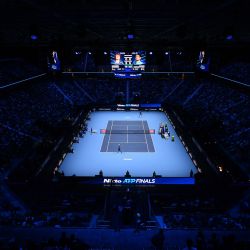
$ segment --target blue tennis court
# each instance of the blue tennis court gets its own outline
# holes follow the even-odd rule
[[[155,152],[152,139],[150,133],[150,129],[149,129],[147,121],[143,120],[127,121],[117,121],[111,120],[113,121],[108,121],[107,127],[103,134],[105,134],[102,145],[101,152],[117,152],[119,147],[120,153],[125,152]]]
[[[79,138],[79,142],[72,145],[73,153],[68,153],[61,164],[60,170],[64,172],[65,176],[95,176],[102,169],[104,176],[120,177],[125,175],[127,169],[133,177],[151,177],[154,171],[163,177],[189,177],[190,169],[196,174],[197,170],[190,156],[178,136],[173,126],[164,112],[158,111],[144,111],[141,116],[138,111],[97,111],[91,113],[88,122],[88,131],[83,138]],[[166,123],[168,127],[170,134],[176,138],[173,142],[170,138],[164,140],[158,133],[160,123]],[[118,152],[118,144],[120,144],[121,152]],[[91,133],[91,129],[96,133]]]

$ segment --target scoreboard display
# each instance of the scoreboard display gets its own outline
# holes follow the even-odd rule
[[[125,52],[115,51],[111,51],[110,55],[111,59],[111,63],[112,71],[128,71],[132,72],[143,71],[145,70],[146,58],[146,53],[145,51],[129,52],[131,53]]]

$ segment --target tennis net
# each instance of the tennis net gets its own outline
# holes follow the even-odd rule
[[[101,129],[100,132],[102,134],[155,134],[155,130],[153,129],[149,129],[143,130],[145,129],[131,130],[115,130]]]

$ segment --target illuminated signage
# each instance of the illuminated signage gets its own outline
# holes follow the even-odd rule
[[[103,184],[155,184],[155,179],[151,178],[131,178],[119,179],[121,178],[116,179],[108,178],[104,178],[103,180]]]

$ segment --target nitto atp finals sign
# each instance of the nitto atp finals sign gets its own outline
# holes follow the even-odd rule
[[[152,177],[146,178],[130,178],[122,177],[119,177],[115,178],[107,178],[99,179],[98,183],[101,184],[101,182],[105,185],[124,185],[128,184],[141,185],[180,185],[178,184],[185,185],[193,185],[196,183],[195,182],[194,178],[186,177],[168,177],[150,178]]]
[[[116,179],[108,178],[104,178],[103,180],[103,184],[155,184],[155,180],[157,179],[149,178],[123,178],[125,179],[119,178],[114,178]]]

